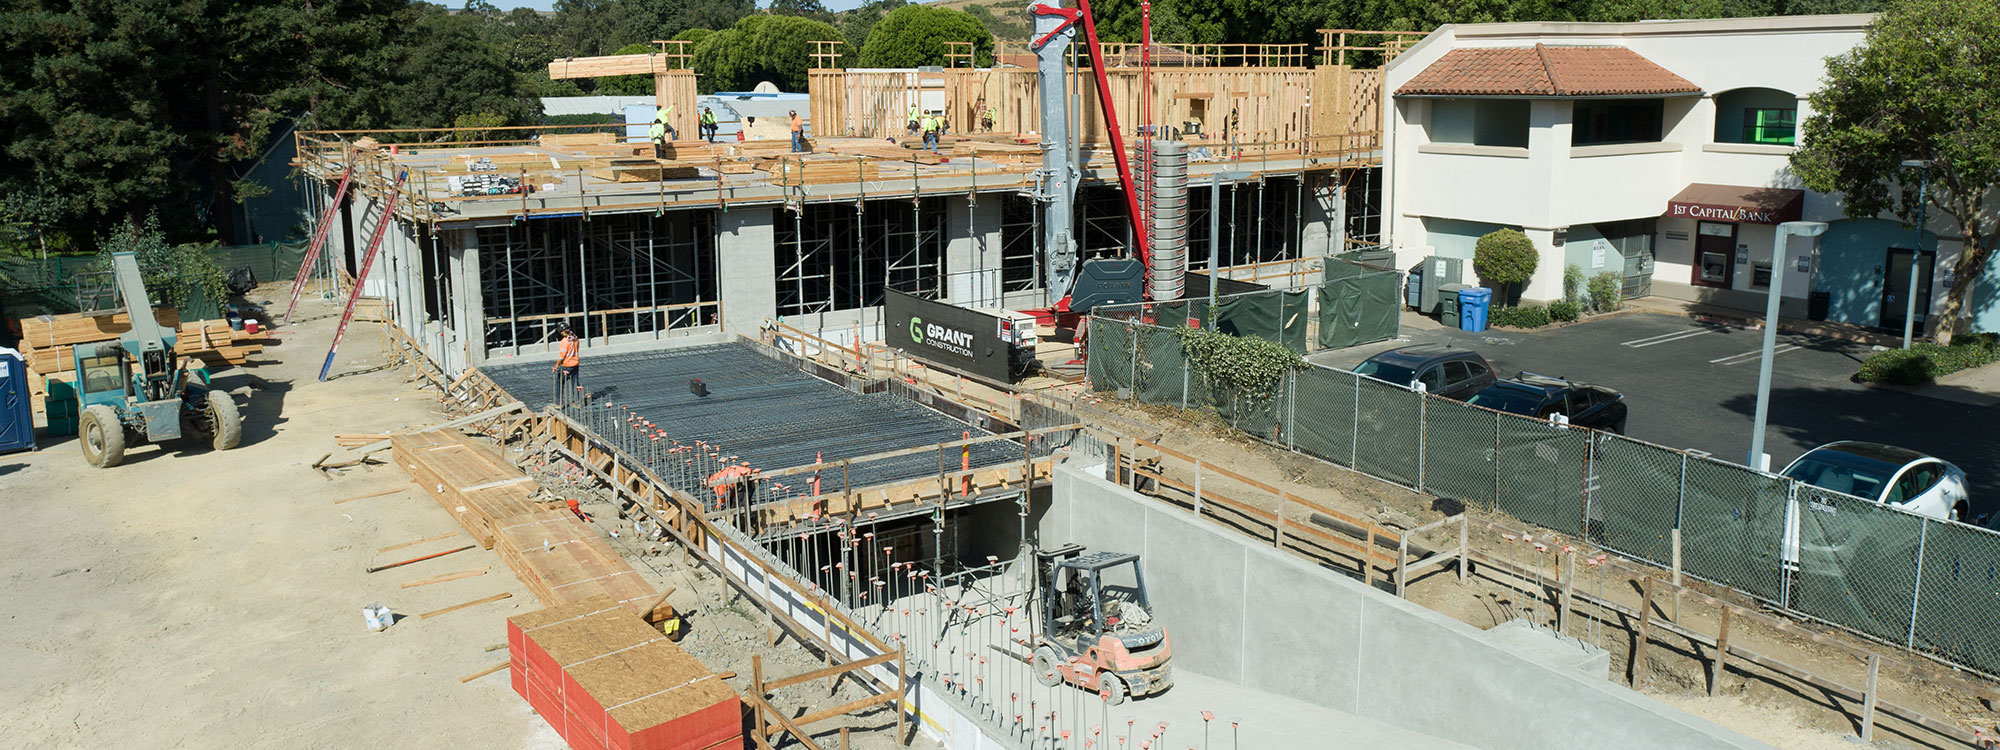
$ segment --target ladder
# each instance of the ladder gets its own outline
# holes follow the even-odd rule
[[[309,247],[296,274],[283,322],[290,323],[304,287],[313,273],[317,271],[317,261],[324,245],[332,220],[342,204],[354,171],[354,163],[350,158],[332,200],[323,211]]]
[[[390,189],[377,224],[367,247],[326,358],[318,377],[320,383],[326,380],[345,331],[352,320],[357,303],[362,296],[366,280],[379,251],[379,247],[388,227],[394,220],[394,211],[409,171],[405,170],[399,173]]]

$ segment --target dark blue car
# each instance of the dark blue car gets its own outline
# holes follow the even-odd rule
[[[1550,419],[1560,413],[1572,424],[1619,434],[1624,433],[1628,411],[1621,394],[1610,389],[1567,380],[1523,372],[1515,378],[1497,381],[1468,399],[1468,403],[1493,409],[1543,419]]]

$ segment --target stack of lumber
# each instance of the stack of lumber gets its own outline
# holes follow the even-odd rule
[[[537,512],[508,519],[498,530],[497,552],[516,574],[544,603],[553,606],[570,604],[605,596],[648,622],[660,619],[653,610],[659,607],[657,592],[608,545],[593,527],[567,510]],[[660,613],[671,612],[670,608],[660,608]]]
[[[575,750],[702,750],[744,747],[742,699],[716,674],[653,628],[603,596],[508,618],[507,638],[511,685]]]
[[[501,457],[496,451],[451,430],[437,430],[389,436],[393,460],[485,548],[493,549],[499,524],[515,517],[544,510],[534,499],[540,485]]]
[[[538,137],[540,145],[550,148],[560,149],[576,147],[613,144],[617,142],[617,134],[609,132],[579,132],[577,133],[545,134]]]
[[[857,181],[876,181],[880,179],[880,165],[877,160],[848,157],[812,158],[797,156],[787,156],[779,159],[768,170],[779,177],[782,185],[788,186],[849,183]]]
[[[261,334],[250,334],[232,329],[226,320],[210,320],[181,323],[177,332],[175,349],[177,354],[201,359],[206,365],[217,366],[221,364],[243,365],[251,355],[262,352]]]
[[[75,382],[73,349],[77,346],[91,347],[115,341],[131,328],[129,315],[116,313],[46,315],[20,320],[22,332],[19,349],[28,365],[32,408],[38,412],[47,412],[51,390],[58,399],[74,399],[74,392],[60,385]],[[223,364],[240,365],[263,348],[257,336],[235,330],[224,320],[180,322],[178,311],[171,307],[154,310],[157,323],[176,334],[175,353],[185,358],[196,358],[212,368]],[[74,416],[65,411],[60,416]]]
[[[697,165],[649,159],[609,160],[607,165],[589,172],[595,178],[613,182],[645,182],[693,179],[701,177]]]
[[[129,314],[121,312],[114,314],[93,314],[77,313],[58,315],[45,315],[21,320],[22,335],[19,348],[30,369],[45,375],[72,371],[74,364],[70,349],[75,345],[114,341],[131,328]],[[162,308],[155,310],[155,318],[162,327],[172,331],[180,325],[178,309]]]

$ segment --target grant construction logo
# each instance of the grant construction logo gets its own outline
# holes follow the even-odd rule
[[[921,317],[912,316],[909,325],[909,334],[913,343],[949,352],[966,357],[973,357],[972,345],[973,335],[969,332],[955,329],[932,323],[925,323]]]

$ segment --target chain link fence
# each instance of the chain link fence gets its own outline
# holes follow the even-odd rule
[[[1939,520],[1708,457],[1611,434],[1472,406],[1332,368],[1309,366],[1290,374],[1274,396],[1255,402],[1214,387],[1189,367],[1172,330],[1142,321],[1093,316],[1089,323],[1088,368],[1091,389],[1147,403],[1213,410],[1230,424],[1254,436],[1406,488],[1462,502],[1475,510],[1497,511],[1668,569],[1678,563],[1681,574],[1739,591],[1780,609],[1923,652],[1988,675],[2000,675],[2000,631],[1987,623],[2000,588],[2000,533]]]
[[[1323,349],[1348,347],[1399,336],[1402,272],[1337,258],[1325,258],[1321,282],[1296,287],[1268,289],[1204,298],[1100,306],[1092,312],[1097,317],[1139,323],[1170,329],[1184,326],[1216,330],[1233,335],[1266,339],[1300,354]]]

